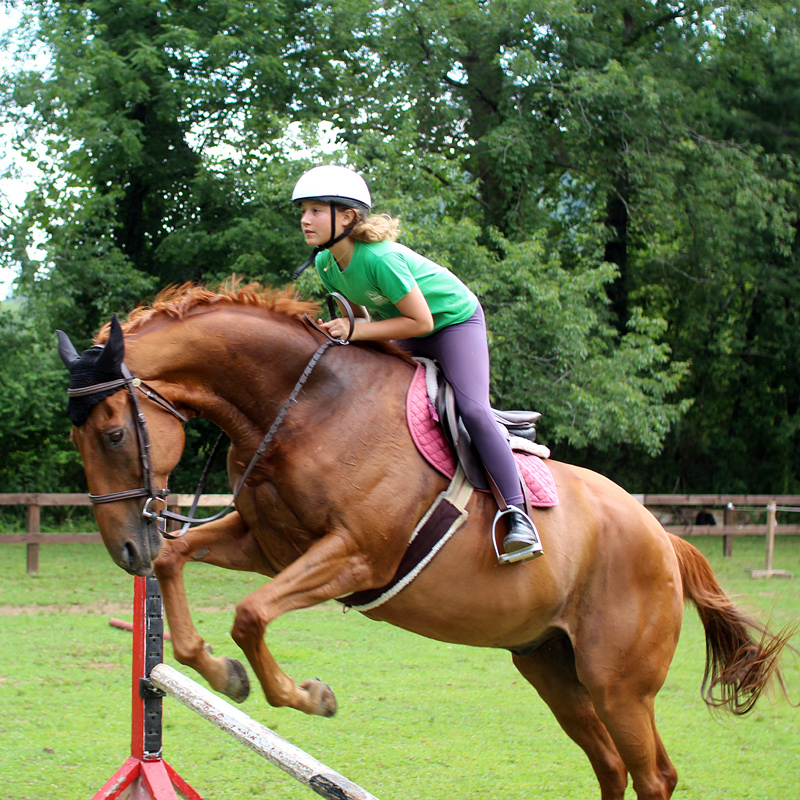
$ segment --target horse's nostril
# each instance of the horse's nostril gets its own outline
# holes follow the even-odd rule
[[[137,576],[145,576],[151,572],[153,559],[150,554],[150,544],[148,540],[145,540],[142,545],[137,545],[136,540],[126,540],[119,550],[119,555],[115,557],[116,563],[126,571],[132,575]]]
[[[131,542],[126,542],[122,549],[122,555],[126,568],[131,572],[136,572],[138,560],[136,551]]]

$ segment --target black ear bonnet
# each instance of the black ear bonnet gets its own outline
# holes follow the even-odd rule
[[[109,339],[105,344],[93,346],[79,355],[66,334],[58,330],[59,352],[70,373],[70,389],[78,389],[124,379],[121,367],[124,357],[124,340],[120,324],[116,316],[112,319]],[[94,405],[124,387],[116,386],[106,390],[84,396],[70,397],[67,406],[67,414],[73,425],[79,427],[85,423]]]

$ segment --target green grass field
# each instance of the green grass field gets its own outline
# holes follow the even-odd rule
[[[294,678],[320,677],[335,689],[341,709],[334,719],[311,718],[290,710],[269,708],[257,689],[242,706],[244,711],[384,800],[472,798],[595,800],[600,794],[585,756],[563,733],[533,689],[518,676],[507,653],[435,643],[328,605],[281,617],[269,630],[269,642],[278,660]],[[42,545],[39,576],[26,576],[24,545],[3,545],[0,556],[0,800],[79,800],[92,797],[130,753],[130,634],[108,626],[109,616],[131,619],[132,580],[113,565],[100,545]],[[659,730],[680,775],[675,800],[800,800],[800,712],[776,692],[745,719],[710,714],[698,694],[705,656],[702,631],[694,610],[688,607],[679,649],[657,705]],[[317,796],[169,698],[164,711],[164,758],[206,798],[291,800]],[[795,580],[752,580],[744,569],[764,566],[764,538],[736,539],[733,558],[722,559],[719,539],[694,540],[709,558],[726,590],[775,629],[800,620],[800,537],[779,537],[774,566],[796,573]],[[228,635],[236,602],[259,584],[259,578],[195,564],[188,569],[188,587],[198,627],[217,652],[239,655]],[[800,701],[800,657],[791,653],[783,662],[793,701]],[[199,679],[173,661],[167,645],[166,662]]]

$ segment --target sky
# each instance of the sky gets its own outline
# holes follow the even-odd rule
[[[24,200],[27,190],[32,187],[34,180],[34,172],[27,164],[14,154],[11,144],[13,128],[7,125],[0,125],[0,194],[3,198],[3,206],[19,206]],[[19,18],[18,12],[0,6],[0,35],[15,27]],[[16,274],[14,270],[0,268],[0,300],[5,299]],[[6,53],[0,50],[0,71],[4,72],[11,68],[12,62]],[[9,170],[19,173],[13,177],[9,176]]]

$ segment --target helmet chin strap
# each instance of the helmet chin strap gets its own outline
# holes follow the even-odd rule
[[[336,203],[330,202],[331,220],[331,237],[327,243],[314,247],[310,256],[295,272],[292,277],[293,282],[301,275],[304,270],[312,264],[319,253],[331,247],[335,244],[349,235],[355,226],[352,225],[344,230],[339,236],[335,236],[336,208]]]

